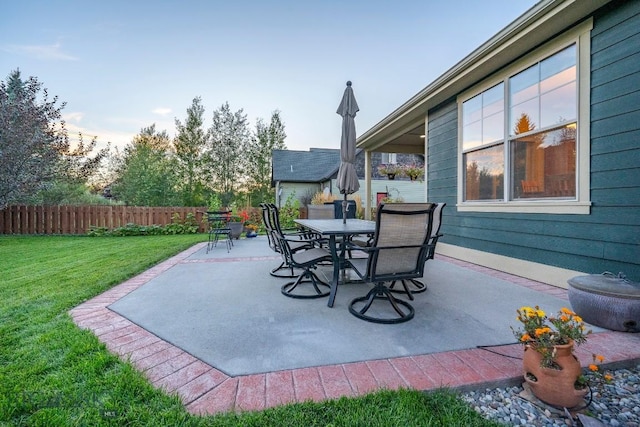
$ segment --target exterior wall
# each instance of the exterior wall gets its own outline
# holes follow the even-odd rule
[[[386,179],[374,179],[371,181],[372,193],[372,199],[369,204],[374,208],[377,204],[376,196],[378,192],[387,192],[391,198],[401,197],[406,202],[411,202],[416,203],[421,202],[425,202],[425,183],[420,181],[398,180],[400,179],[390,180]],[[366,183],[364,179],[359,179],[360,188],[357,193],[361,198],[364,205],[365,197],[365,189]],[[335,178],[332,182],[333,194],[339,197],[341,196],[337,187]]]
[[[396,153],[396,160],[398,164],[414,164],[420,166],[424,166],[424,156],[415,154]],[[373,152],[371,161],[372,163],[372,179],[386,179],[386,177],[378,173],[378,166],[382,164],[382,152]],[[364,152],[360,152],[356,160],[356,170],[359,178],[364,180],[365,174],[365,159]],[[405,181],[409,181],[409,177],[396,177],[395,181],[401,180]]]
[[[280,207],[284,206],[289,196],[295,193],[294,197],[300,201],[300,206],[304,206],[303,200],[308,193],[312,195],[322,190],[323,185],[318,183],[303,183],[283,182],[279,182],[276,188],[276,206]]]
[[[587,215],[522,214],[463,212],[456,211],[457,149],[457,107],[454,99],[429,112],[428,155],[428,200],[448,203],[444,213],[441,242],[464,248],[533,262],[589,274],[597,274],[605,271],[624,272],[631,280],[640,281],[640,8],[640,2],[614,2],[612,6],[601,11],[595,16],[592,36],[591,81],[591,213]]]

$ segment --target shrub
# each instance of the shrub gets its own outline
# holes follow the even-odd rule
[[[86,235],[93,237],[114,236],[120,237],[125,236],[158,235],[164,235],[193,234],[197,233],[198,229],[197,222],[193,213],[188,213],[183,221],[178,213],[172,215],[172,223],[164,226],[156,225],[143,226],[132,223],[128,223],[124,226],[115,228],[111,231],[106,227],[99,227],[91,226]]]

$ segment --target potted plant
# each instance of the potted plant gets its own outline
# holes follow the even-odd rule
[[[242,233],[244,226],[245,222],[249,219],[249,215],[246,210],[242,210],[237,214],[229,214],[229,220],[228,225],[231,230],[231,237],[235,239],[239,239]]]
[[[521,322],[523,327],[516,330],[512,328],[518,341],[525,346],[523,359],[524,379],[535,396],[543,402],[558,407],[573,408],[579,405],[589,390],[579,362],[573,353],[574,345],[583,344],[592,330],[587,330],[583,321],[578,315],[569,309],[564,307],[554,316],[549,316],[537,306],[533,307],[524,306],[517,310],[518,315],[517,320]],[[593,364],[589,366],[591,371],[598,371],[597,366]],[[601,356],[594,355],[594,360],[602,361]]]
[[[395,176],[400,176],[403,172],[403,167],[397,164],[382,164],[378,166],[378,173],[382,175],[387,175],[388,179],[391,180],[395,179]]]
[[[403,173],[410,178],[411,182],[416,180],[421,179],[424,174],[424,168],[421,166],[414,164],[403,165]]]
[[[245,234],[247,238],[252,238],[257,236],[258,226],[258,225],[248,221],[244,223]]]

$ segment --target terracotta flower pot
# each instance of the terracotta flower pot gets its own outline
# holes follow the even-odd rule
[[[588,391],[588,388],[576,389],[575,384],[581,373],[581,364],[574,355],[572,351],[574,343],[570,342],[569,344],[556,346],[556,355],[554,359],[555,368],[541,367],[542,355],[529,345],[525,347],[523,359],[524,375],[525,382],[530,386],[531,390],[536,397],[547,404],[558,407],[573,408],[579,405]]]

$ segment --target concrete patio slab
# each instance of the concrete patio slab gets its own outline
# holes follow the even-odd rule
[[[409,387],[424,390],[445,386],[463,388],[515,384],[521,381],[521,345],[514,344],[509,325],[515,325],[515,309],[522,305],[540,305],[550,312],[568,303],[565,290],[444,257],[428,262],[426,273],[429,289],[415,298],[416,316],[412,321],[399,325],[377,325],[358,320],[347,312],[346,305],[352,296],[366,293],[364,284],[341,285],[334,308],[326,307],[326,299],[307,301],[289,299],[281,295],[278,287],[286,280],[271,278],[266,272],[280,261],[262,238],[238,240],[228,254],[223,245],[206,254],[202,243],[187,250],[70,311],[78,326],[94,331],[109,349],[142,370],[153,384],[179,396],[192,413],[211,413],[239,410],[254,410],[308,399],[319,400],[363,394],[381,388]],[[583,364],[590,363],[592,351],[603,354],[611,366],[630,366],[640,361],[640,335],[617,332],[600,332],[592,335],[586,344],[578,348],[578,356]]]

